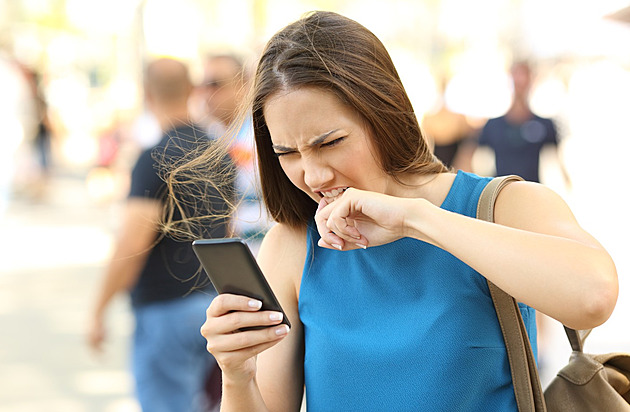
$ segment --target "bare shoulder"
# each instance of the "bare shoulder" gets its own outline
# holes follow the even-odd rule
[[[544,234],[570,238],[590,244],[594,246],[599,246],[596,240],[581,228],[569,206],[562,197],[545,185],[531,182],[515,182],[506,186],[500,193],[495,206],[495,221],[503,225]]]
[[[279,223],[272,226],[268,232],[267,232],[263,241],[263,246],[267,243],[271,243],[276,246],[285,245],[289,246],[298,240],[306,240],[306,226],[297,228],[286,224]]]
[[[266,276],[272,284],[286,285],[291,284],[299,288],[301,275],[306,255],[306,227],[301,228],[297,228],[282,224],[275,224],[267,233],[261,245],[257,258],[258,262]]]

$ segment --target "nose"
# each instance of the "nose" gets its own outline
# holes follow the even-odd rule
[[[316,154],[302,157],[303,177],[305,184],[314,190],[320,189],[326,187],[328,183],[332,181],[334,177],[333,169],[328,164],[322,157]]]

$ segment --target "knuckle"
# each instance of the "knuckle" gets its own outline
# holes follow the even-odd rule
[[[325,226],[326,224],[326,228],[332,231],[335,228],[334,219],[335,218],[331,218],[327,220]]]
[[[270,327],[265,330],[267,339],[272,339],[276,337],[276,335],[275,331],[277,327]]]
[[[234,343],[236,347],[241,348],[245,348],[251,346],[251,334],[246,332],[240,332],[234,335]]]
[[[200,330],[201,335],[206,338],[211,335],[211,332],[210,327],[206,321],[201,327]]]
[[[207,351],[213,354],[217,351],[217,347],[215,343],[214,339],[207,339],[206,347]]]
[[[259,317],[258,318],[259,314],[255,314],[248,312],[234,312],[230,314],[230,330],[238,330],[247,327],[257,326],[258,324],[263,323],[258,321]]]
[[[225,296],[222,294],[220,294],[213,298],[208,308],[207,313],[214,313],[221,310],[224,306]]]
[[[245,321],[243,318],[243,314],[239,312],[235,312],[231,314],[230,321],[230,328],[234,330],[239,329],[245,326],[246,326]]]

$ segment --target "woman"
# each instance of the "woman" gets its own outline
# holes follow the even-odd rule
[[[219,295],[210,305],[202,332],[223,373],[222,411],[299,411],[305,387],[308,411],[361,411],[446,410],[451,411],[516,410],[505,347],[486,284],[486,278],[522,302],[521,310],[535,347],[534,308],[577,330],[601,325],[613,311],[617,295],[616,269],[609,255],[596,240],[579,227],[566,204],[558,195],[538,184],[520,182],[509,185],[498,197],[494,224],[473,219],[479,195],[489,179],[461,172],[453,175],[430,152],[391,59],[381,42],[360,24],[332,12],[315,12],[286,27],[270,40],[260,60],[255,80],[252,110],[264,201],[277,223],[265,237],[257,259],[292,323],[291,330],[280,324],[279,314],[259,311],[261,303],[243,296]],[[241,333],[239,328],[262,325],[270,327]]]

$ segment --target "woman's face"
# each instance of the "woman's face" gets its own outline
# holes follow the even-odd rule
[[[278,155],[281,167],[294,185],[306,193],[317,202],[324,196],[334,198],[350,187],[378,192],[385,193],[391,178],[384,173],[371,146],[369,134],[358,113],[342,103],[334,94],[315,88],[301,88],[293,91],[279,93],[271,96],[264,106],[264,115],[270,133],[274,151]]]

